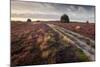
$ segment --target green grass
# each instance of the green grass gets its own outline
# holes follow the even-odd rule
[[[89,61],[88,57],[87,57],[81,49],[77,48],[76,51],[78,53],[79,59],[80,62]]]

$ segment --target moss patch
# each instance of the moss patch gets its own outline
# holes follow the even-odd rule
[[[77,55],[79,56],[79,60],[80,62],[89,61],[88,57],[87,57],[81,49],[77,48],[76,51]]]

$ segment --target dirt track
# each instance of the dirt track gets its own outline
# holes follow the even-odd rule
[[[56,25],[50,24],[46,24],[49,26],[54,30],[59,33],[61,33],[61,35],[63,35],[68,38],[69,37],[71,43],[75,44],[77,47],[84,51],[84,53],[91,59],[89,60],[93,60],[91,61],[95,60],[95,50],[92,46],[96,45],[95,44],[95,42],[89,38],[87,37],[85,37],[77,33],[71,31],[63,28]],[[88,41],[88,45],[87,43]]]

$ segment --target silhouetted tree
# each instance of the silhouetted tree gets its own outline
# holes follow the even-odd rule
[[[86,21],[86,23],[89,23],[89,21]]]
[[[31,19],[27,19],[27,22],[31,22]]]
[[[69,19],[68,15],[65,14],[61,16],[61,22],[64,23],[69,23],[70,22]]]

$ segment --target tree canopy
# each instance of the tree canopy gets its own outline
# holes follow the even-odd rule
[[[27,22],[31,22],[31,19],[27,19]]]
[[[61,16],[61,22],[64,23],[69,23],[70,22],[69,19],[68,15],[65,14]]]

